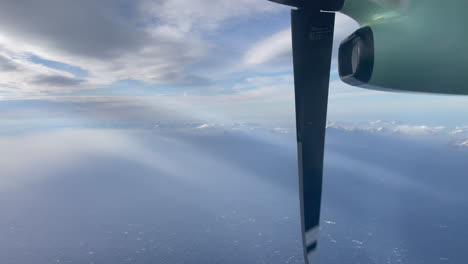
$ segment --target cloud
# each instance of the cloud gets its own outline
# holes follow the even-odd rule
[[[281,7],[273,3],[264,1],[238,0],[239,1],[221,0],[216,1],[208,0],[201,0],[197,1],[185,0],[172,0],[158,1],[151,0],[144,1],[142,6],[144,11],[152,17],[157,17],[160,22],[175,26],[180,30],[184,32],[189,32],[193,30],[213,30],[218,29],[226,20],[239,18],[261,13],[269,13],[283,10]]]
[[[334,31],[334,46],[335,50],[337,49],[342,40],[343,40],[347,37],[353,32],[359,28],[359,26],[357,22],[351,18],[346,15],[340,13],[336,13],[336,17]]]
[[[215,45],[203,36],[220,29],[229,19],[239,19],[261,13],[271,13],[280,9],[276,4],[245,0],[233,2],[227,0],[217,1],[202,1],[174,0],[155,1],[147,0],[126,1],[122,0],[114,1],[109,0],[99,1],[86,0],[78,2],[69,0],[21,1],[6,0],[2,2],[0,13],[0,51],[11,53],[26,60],[28,54],[78,67],[89,72],[88,82],[105,85],[121,80],[138,80],[150,83],[177,84],[206,84],[209,78],[192,73],[189,67],[210,58],[209,50]],[[31,86],[41,84],[37,82]]]
[[[46,0],[41,2],[33,1],[24,1],[20,3],[8,0],[2,2],[1,20],[3,32],[9,33],[17,38],[24,38],[38,45],[46,45],[53,50],[61,50],[68,53],[93,58],[97,57],[107,59],[114,57],[121,52],[141,47],[146,40],[144,35],[134,28],[135,20],[126,18],[120,13],[120,4],[111,5],[113,1],[98,1],[86,0],[78,2],[71,1]],[[18,23],[20,18],[23,23]]]
[[[77,78],[69,72],[49,68],[42,65],[33,63],[28,60],[28,56],[23,54],[13,52],[0,46],[0,91],[7,93],[7,97],[11,98],[37,95],[45,93],[55,92],[68,93],[78,89],[95,89],[99,84],[90,82]]]
[[[281,63],[292,57],[292,50],[291,29],[289,28],[275,33],[258,42],[251,46],[244,56],[244,62],[247,64]],[[358,24],[350,18],[337,12],[335,24],[334,45],[334,51],[338,48],[340,42],[357,28]]]
[[[0,182],[0,225],[7,228],[0,229],[0,262],[13,264],[28,263],[68,262],[79,263],[100,260],[111,263],[122,263],[131,260],[144,263],[149,261],[176,263],[262,263],[283,263],[301,256],[299,213],[295,178],[290,175],[296,175],[295,151],[291,148],[285,148],[252,139],[239,133],[220,133],[207,135],[198,132],[184,133],[159,133],[154,131],[99,129],[62,129],[51,131],[0,138],[1,167]],[[289,141],[284,135],[278,135],[277,141]],[[252,252],[252,243],[262,245]],[[213,240],[219,249],[213,252]],[[198,249],[192,249],[195,243]]]
[[[238,90],[251,89],[279,84],[292,84],[293,82],[293,76],[288,74],[288,75],[266,76],[257,76],[245,78],[242,82],[236,83],[233,87],[234,90]]]
[[[213,86],[216,80],[224,79],[233,72],[258,72],[257,64],[273,66],[260,72],[278,72],[278,66],[283,70],[290,65],[291,57],[290,28],[284,29],[255,43],[246,50],[242,47],[233,47],[228,50],[223,49],[223,35],[230,34],[223,29],[233,21],[239,21],[266,14],[274,14],[279,11],[286,11],[281,6],[270,2],[241,0],[235,2],[226,0],[212,1],[167,0],[161,1],[146,0],[126,1],[122,0],[114,1],[109,0],[97,1],[46,0],[40,2],[29,0],[21,2],[10,0],[5,0],[0,11],[0,56],[0,67],[3,71],[0,90],[9,92],[11,97],[50,93],[67,93],[84,89],[93,89],[103,87],[122,80],[136,80],[152,84],[169,84],[173,86],[190,84]],[[52,69],[45,62],[41,68],[31,62],[34,55],[46,61],[54,61],[82,69],[87,72],[86,76],[75,76],[71,73]],[[338,15],[337,25],[347,26],[346,19]],[[235,57],[244,54],[240,61]],[[240,34],[237,38],[246,38]],[[4,74],[8,71],[14,74]]]
[[[38,76],[32,83],[40,85],[62,86],[75,86],[80,84],[84,82],[84,80],[65,76],[59,75],[50,75],[48,76]]]
[[[329,99],[333,100],[334,99],[341,99],[355,97],[359,97],[376,96],[380,95],[385,94],[385,92],[366,89],[352,86],[345,83],[339,79],[338,80],[334,80],[330,82],[330,88]]]
[[[164,133],[152,131],[99,129],[61,129],[41,133],[0,138],[2,155],[0,180],[2,217],[0,223],[8,228],[0,229],[0,257],[12,263],[30,263],[37,259],[83,262],[98,259],[114,263],[129,258],[138,261],[157,256],[171,263],[195,261],[199,263],[206,262],[205,254],[221,263],[228,258],[230,263],[284,263],[292,259],[302,260],[297,192],[297,168],[294,133],[275,137],[289,148],[268,144],[238,132],[206,134],[193,130],[189,133]],[[369,133],[331,131],[328,135],[325,163],[323,220],[333,225],[322,225],[321,237],[323,261],[352,258],[354,262],[368,262],[376,257],[401,259],[401,253],[414,252],[429,260],[440,257],[440,244],[434,245],[435,253],[427,258],[427,246],[421,246],[421,231],[435,230],[431,236],[452,241],[443,248],[444,255],[453,256],[462,262],[464,257],[456,254],[457,249],[466,245],[464,239],[453,240],[466,226],[466,217],[442,217],[464,212],[460,207],[466,207],[466,154],[430,141],[403,140]],[[220,251],[213,251],[213,241],[219,241]],[[109,248],[109,244],[121,245],[122,249]],[[189,250],[192,244],[198,244],[197,251]],[[383,245],[378,250],[372,248],[376,244]],[[191,225],[183,224],[189,218]]]
[[[16,66],[12,61],[5,57],[0,55],[0,72],[7,72],[16,70],[17,68]]]
[[[415,138],[427,140],[428,139],[434,143],[441,141],[453,146],[462,147],[466,147],[465,141],[468,139],[468,126],[458,126],[454,127],[448,126],[442,126],[419,124],[409,124],[398,121],[387,121],[377,120],[375,121],[358,123],[340,122],[328,122],[326,127],[331,130],[375,134],[390,136],[403,136],[409,138],[413,137]]]
[[[247,64],[260,64],[272,61],[273,60],[279,60],[283,61],[286,59],[290,59],[292,55],[291,29],[286,29],[281,31],[280,31],[271,36],[256,43],[248,50],[244,56],[244,62]]]

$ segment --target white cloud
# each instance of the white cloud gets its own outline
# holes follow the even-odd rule
[[[247,64],[260,64],[268,62],[286,56],[291,57],[292,44],[291,39],[291,28],[276,33],[273,35],[256,43],[248,50],[244,56],[244,62]]]
[[[353,32],[359,28],[359,26],[357,22],[351,18],[343,14],[337,12],[336,16],[334,32],[335,47],[337,47],[337,44],[341,43],[341,41],[347,37]]]
[[[7,92],[6,94],[13,93],[17,96],[36,95],[53,92],[69,93],[77,89],[92,89],[96,87],[96,85],[86,80],[78,78],[67,72],[53,69],[28,61],[27,57],[20,53],[15,53],[4,48],[2,50],[0,45],[0,91]]]
[[[148,0],[126,1],[94,1],[90,0],[78,1],[64,0],[27,1],[27,3],[10,0],[4,0],[0,12],[0,51],[13,53],[24,57],[29,54],[79,67],[86,70],[91,74],[86,81],[100,85],[107,84],[120,80],[131,79],[154,83],[205,83],[206,77],[193,74],[188,68],[210,56],[209,51],[214,44],[209,40],[205,39],[203,35],[218,29],[229,19],[241,19],[248,16],[277,11],[279,7],[275,4],[261,1],[199,1],[177,0],[152,1]],[[7,75],[2,80],[14,84],[15,93],[36,91],[41,81],[34,84],[27,78],[23,78],[23,85],[19,85]],[[63,90],[45,86],[42,81],[42,92],[60,92]],[[71,80],[67,82],[63,76],[47,80],[71,84]],[[0,62],[3,68],[10,65]],[[4,89],[11,87],[3,84]],[[29,74],[22,71],[17,74]],[[23,64],[28,61],[23,57]]]
[[[279,63],[284,63],[284,58],[290,58],[292,55],[292,50],[291,29],[289,28],[280,31],[254,44],[244,55],[244,63],[248,64]],[[335,54],[340,42],[358,28],[358,24],[353,20],[347,16],[337,13],[335,22],[334,45]]]
[[[446,130],[446,128],[442,126],[432,127],[424,125],[399,125],[394,128],[394,132],[395,132],[412,135],[427,135],[434,134],[442,132]]]
[[[222,27],[231,20],[239,21],[251,17],[286,10],[279,5],[265,1],[242,0],[233,2],[228,0],[212,1],[166,0],[162,1],[140,0],[130,2],[105,0],[97,1],[46,0],[41,2],[29,1],[27,6],[17,1],[5,0],[0,11],[0,48],[1,90],[11,92],[1,97],[36,96],[40,94],[73,92],[79,89],[89,89],[103,87],[116,81],[130,79],[159,84],[208,84],[210,80],[217,80],[223,74],[248,70],[256,71],[255,67],[260,64],[276,64],[283,69],[291,60],[291,44],[290,29],[284,29],[254,44],[244,54],[241,65],[233,66],[233,60],[220,61],[209,56],[221,56],[214,51],[220,43],[210,40],[213,34],[222,34]],[[91,75],[80,79],[68,72],[50,69],[30,62],[28,58],[31,54],[50,60],[76,66],[87,71]],[[340,36],[349,31],[350,19],[338,14],[336,32]],[[217,68],[204,71],[195,65],[205,63],[211,68],[214,60]],[[279,70],[275,67],[262,70],[264,73]]]
[[[380,133],[384,133],[399,134],[411,136],[437,135],[446,136],[448,135],[453,136],[452,129],[448,127],[442,126],[417,125],[411,124],[404,124],[400,122],[396,121],[387,121],[377,120],[372,122],[364,123],[354,123],[332,122],[327,123],[327,127],[331,128],[340,129],[348,131],[362,131]],[[461,133],[467,136],[467,130],[459,128]]]
[[[270,85],[281,84],[288,84],[292,85],[294,80],[292,75],[281,75],[277,76],[259,76],[249,77],[247,78],[242,82],[235,84],[233,87],[234,90],[242,90],[250,88],[251,89],[268,86]]]
[[[146,0],[142,6],[143,10],[152,17],[156,17],[168,24],[176,26],[181,32],[190,32],[193,30],[212,30],[217,29],[228,19],[237,19],[254,14],[268,12],[274,12],[282,9],[281,7],[271,2],[255,0],[240,0],[236,1],[226,0],[219,0],[215,1],[209,0],[201,0],[197,1],[187,0],[168,0],[162,1]]]
[[[385,94],[385,92],[366,89],[352,86],[347,84],[340,80],[335,80],[330,82],[330,89],[329,98],[332,99],[338,99],[354,97],[375,96],[381,95]]]

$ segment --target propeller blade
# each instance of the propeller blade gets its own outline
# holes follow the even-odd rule
[[[306,263],[313,263],[313,257],[316,251],[319,227],[322,187],[324,147],[330,71],[334,28],[335,14],[308,10],[301,9],[292,11],[292,25],[293,55],[295,86],[296,120],[298,155],[301,212],[302,236]]]

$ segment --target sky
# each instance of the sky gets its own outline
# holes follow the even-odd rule
[[[132,0],[42,0],[0,0],[0,216],[0,264],[45,263],[164,263],[303,263],[300,230],[289,8],[262,0]],[[337,73],[336,50],[341,40],[358,28],[357,22],[337,13],[331,74],[324,171],[324,194],[318,257],[324,263],[464,263],[468,258],[463,250],[468,222],[466,191],[468,136],[468,102],[466,97],[390,93],[351,87],[340,81]]]
[[[131,1],[69,1],[47,0],[42,2],[3,0],[0,15],[0,108],[9,108],[11,104],[29,109],[40,100],[43,106],[35,111],[50,111],[58,104],[84,105],[98,102],[119,108],[125,104],[126,109],[147,107],[167,109],[166,117],[177,113],[187,119],[207,120],[213,122],[245,122],[293,124],[290,113],[293,109],[293,86],[289,8],[266,1],[197,1],[180,0],[158,1],[145,0]],[[339,80],[336,62],[336,49],[341,41],[359,27],[357,23],[343,15],[337,14],[330,91],[329,120],[336,121],[400,120],[419,124],[460,125],[468,110],[465,97],[387,93],[350,87]],[[15,113],[3,114],[1,119],[16,119]]]

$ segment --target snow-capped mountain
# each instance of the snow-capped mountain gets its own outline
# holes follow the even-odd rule
[[[439,126],[419,125],[404,124],[404,123],[397,121],[384,121],[379,120],[371,122],[363,123],[330,122],[327,123],[327,129],[332,129],[344,131],[349,131],[362,132],[398,135],[412,137],[432,137],[435,139],[446,141],[451,145],[468,149],[468,125],[452,127]]]
[[[366,123],[354,123],[334,122],[330,122],[327,124],[327,128],[341,129],[351,131],[365,131],[369,132],[392,133],[396,133],[408,135],[424,135],[443,134],[447,133],[451,129],[443,126],[412,125],[408,124],[404,124],[398,121],[384,121],[379,120]]]
[[[419,138],[423,137],[446,142],[450,145],[468,149],[468,125],[452,127],[442,126],[433,126],[421,124],[406,124],[399,121],[388,121],[376,120],[376,121],[356,123],[348,122],[327,122],[327,129],[330,131],[357,132],[384,135],[393,135],[411,138],[412,137]],[[234,132],[257,133],[264,133],[266,132],[275,134],[294,135],[296,129],[292,126],[282,126],[266,125],[246,122],[244,123],[225,123],[182,122],[157,122],[152,126],[155,131],[190,131],[200,133]]]

